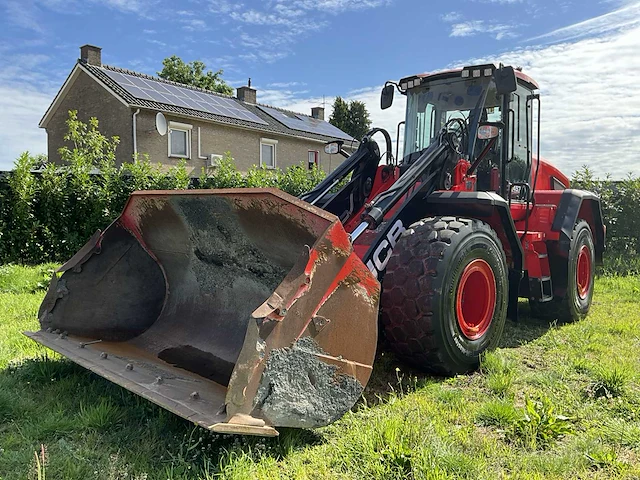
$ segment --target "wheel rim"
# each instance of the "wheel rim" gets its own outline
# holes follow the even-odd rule
[[[587,245],[583,245],[580,249],[578,256],[576,272],[576,282],[578,294],[581,299],[585,299],[588,295],[591,284],[591,256],[590,251]]]
[[[486,333],[491,323],[495,311],[496,293],[496,285],[494,273],[490,265],[482,259],[475,259],[465,267],[459,282],[455,302],[458,324],[463,335],[471,340],[476,340]]]

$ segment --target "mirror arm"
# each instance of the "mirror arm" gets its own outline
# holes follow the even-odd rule
[[[393,81],[386,81],[384,87],[391,85],[395,86],[397,91],[401,94],[404,94],[399,85],[399,84]]]

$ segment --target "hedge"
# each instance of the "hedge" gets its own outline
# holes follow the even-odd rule
[[[77,119],[76,112],[71,111],[67,120],[68,132],[65,138],[72,144],[72,148],[64,147],[59,150],[62,165],[50,163],[42,156],[32,156],[26,151],[16,160],[14,169],[0,183],[0,264],[9,263],[35,264],[45,262],[62,262],[74,254],[98,228],[102,229],[118,216],[131,192],[138,190],[204,188],[258,187],[276,187],[295,196],[309,190],[324,178],[324,172],[318,169],[308,170],[303,164],[282,170],[270,170],[254,167],[243,175],[236,169],[228,151],[214,172],[204,171],[198,179],[191,179],[186,171],[186,161],[164,172],[160,164],[153,164],[144,156],[116,167],[115,152],[119,141],[117,137],[107,138],[99,132],[98,121],[93,117],[87,125]]]
[[[204,171],[197,180],[190,179],[183,163],[164,171],[144,156],[120,166],[115,166],[115,152],[119,141],[117,137],[107,138],[99,132],[97,119],[91,119],[88,124],[81,123],[72,110],[67,121],[68,133],[65,137],[74,148],[63,147],[59,151],[63,166],[47,162],[45,158],[23,154],[16,160],[14,169],[4,180],[0,179],[0,263],[24,263],[61,262],[73,255],[98,228],[103,228],[119,215],[130,193],[136,190],[165,189],[255,187],[275,187],[296,196],[310,190],[324,178],[324,172],[318,169],[308,170],[303,164],[282,170],[270,170],[254,167],[244,174],[237,170],[228,151],[215,171]],[[605,273],[640,274],[640,216],[636,212],[640,203],[640,178],[630,176],[623,181],[602,180],[594,177],[586,166],[572,178],[572,186],[593,191],[601,195],[604,218],[607,226],[607,245]],[[92,174],[98,168],[101,175]]]

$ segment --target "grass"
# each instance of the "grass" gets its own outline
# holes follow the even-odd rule
[[[282,429],[279,439],[219,436],[200,429],[29,341],[19,332],[37,328],[36,312],[44,293],[41,285],[51,266],[35,267],[0,266],[0,479],[243,479],[252,478],[357,479],[436,479],[455,478],[489,479],[640,478],[640,277],[598,278],[592,313],[583,321],[568,325],[550,324],[528,318],[527,303],[521,304],[522,321],[507,324],[501,348],[485,356],[479,373],[448,379],[428,377],[407,368],[386,351],[380,353],[363,401],[342,419],[328,427],[314,431]]]

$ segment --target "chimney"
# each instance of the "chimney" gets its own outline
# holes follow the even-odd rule
[[[257,91],[251,87],[251,78],[249,77],[247,86],[239,87],[237,90],[237,98],[241,101],[253,104],[257,104]]]
[[[102,48],[87,44],[80,47],[80,60],[84,63],[97,66],[102,66],[101,57],[101,49]]]
[[[324,107],[313,107],[311,110],[311,116],[316,119],[323,120],[324,120]]]

